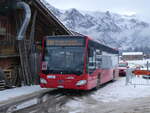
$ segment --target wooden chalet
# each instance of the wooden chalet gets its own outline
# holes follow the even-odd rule
[[[37,84],[38,82],[38,74],[40,66],[39,62],[41,50],[41,45],[43,37],[49,35],[72,35],[72,33],[53,15],[50,10],[46,8],[43,3],[39,0],[0,0],[0,70],[0,74],[4,73],[5,77],[6,81],[7,79],[8,84],[18,86],[22,84],[28,85],[33,84]]]

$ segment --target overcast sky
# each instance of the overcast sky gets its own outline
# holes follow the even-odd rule
[[[150,0],[47,0],[50,4],[56,7],[56,8],[63,9],[75,8],[80,10],[95,11],[108,11],[121,14],[126,14],[128,15],[135,14],[139,15],[140,18],[145,20],[149,22],[150,22]]]

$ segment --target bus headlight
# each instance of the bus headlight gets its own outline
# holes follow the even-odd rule
[[[81,80],[77,82],[76,85],[78,86],[85,85],[87,82],[87,80]]]
[[[45,79],[41,78],[40,79],[40,83],[47,84],[47,81]]]

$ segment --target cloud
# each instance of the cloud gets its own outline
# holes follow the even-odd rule
[[[150,0],[47,0],[50,4],[55,6],[56,7],[60,9],[63,9],[76,8],[80,10],[97,11],[106,11],[108,10],[115,13],[124,13],[129,15],[133,14],[133,12],[139,15],[141,19],[149,21],[150,19],[150,15],[147,14],[150,9],[149,4],[150,4]]]

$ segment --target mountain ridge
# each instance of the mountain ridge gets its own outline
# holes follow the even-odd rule
[[[126,50],[134,51],[134,50],[138,51],[137,47],[139,50],[140,51],[145,48],[150,48],[150,34],[149,32],[150,28],[150,24],[146,22],[138,20],[136,17],[137,16],[131,16],[131,17],[123,15],[121,15],[114,13],[109,12],[111,11],[101,12],[96,12],[80,11],[74,8],[67,10],[61,10],[56,8],[52,6],[47,2],[45,0],[41,0],[46,7],[64,24],[67,28],[76,32],[78,32],[82,34],[87,35],[97,40],[102,41],[100,42],[104,44],[113,47],[121,49],[119,50],[128,51]]]

